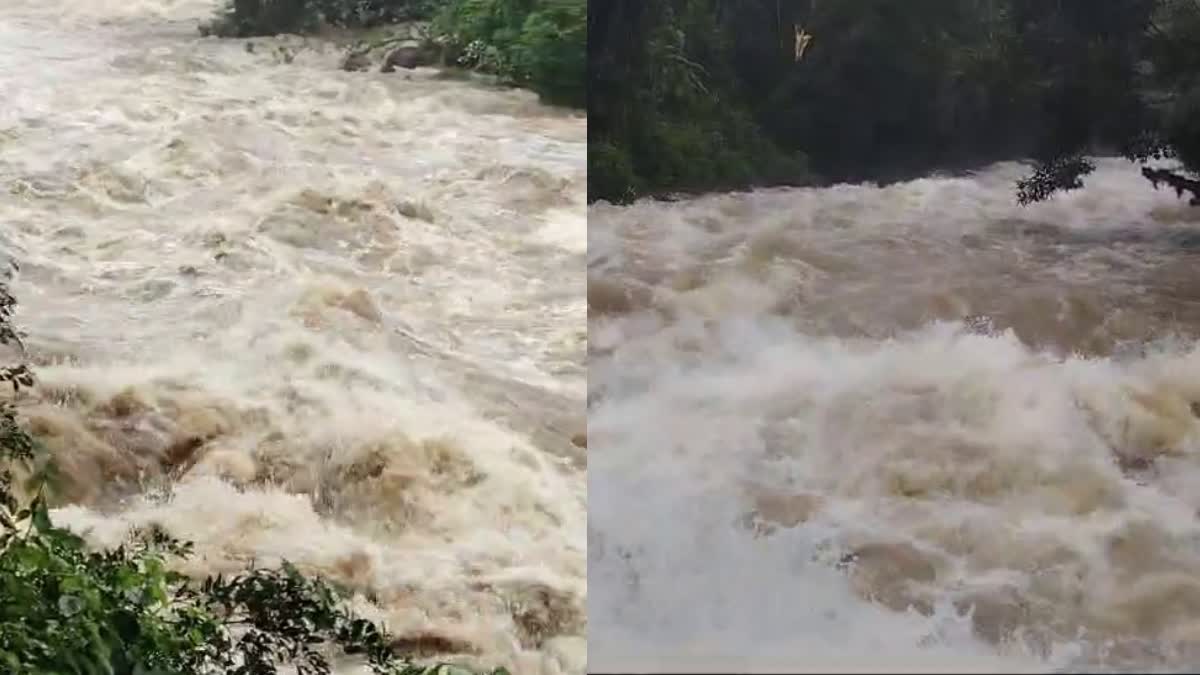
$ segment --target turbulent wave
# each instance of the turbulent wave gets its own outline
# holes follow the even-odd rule
[[[1200,352],[1197,346],[1200,212],[1153,188],[1123,162],[1104,161],[1088,188],[1024,210],[1014,204],[1015,165],[1000,165],[971,177],[933,178],[898,185],[775,190],[589,210],[589,439],[592,449],[589,533],[591,666],[600,669],[839,671],[1042,671],[1093,669],[1185,670],[1200,652]]]
[[[0,247],[23,265],[15,287],[41,384],[20,405],[63,468],[61,521],[102,543],[114,543],[135,526],[155,521],[198,546],[188,571],[201,575],[287,559],[353,587],[363,612],[383,620],[411,650],[533,673],[583,672],[585,660],[586,520],[584,263],[586,119],[539,105],[532,94],[443,79],[427,69],[404,75],[340,72],[335,46],[296,37],[237,42],[199,38],[195,21],[212,10],[212,2],[14,1],[0,12]]]

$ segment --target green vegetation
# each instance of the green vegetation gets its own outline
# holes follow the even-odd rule
[[[243,37],[289,33],[313,33],[325,26],[355,29],[367,29],[407,21],[430,21],[433,28],[426,45],[443,52],[443,62],[494,74],[510,84],[530,88],[551,103],[580,107],[586,104],[585,81],[588,7],[586,0],[225,0],[216,18],[200,27],[203,33],[226,37]]]
[[[305,577],[291,565],[196,581],[170,570],[170,563],[189,554],[192,547],[157,530],[142,532],[115,550],[92,551],[80,537],[52,523],[47,492],[48,462],[38,451],[38,443],[25,432],[11,403],[0,401],[0,671],[8,675],[274,675],[282,664],[291,664],[300,675],[329,674],[331,651],[361,658],[381,675],[449,675],[458,669],[415,666],[394,655],[385,630],[348,612],[335,589],[324,581]],[[20,337],[10,324],[15,301],[0,278],[0,344],[20,348]],[[0,382],[16,390],[33,385],[33,373],[21,365],[0,369]]]
[[[719,13],[714,2],[613,1],[592,2],[589,7],[588,80],[589,98],[589,198],[624,200],[646,192],[681,192],[738,187],[757,183],[803,181],[808,173],[803,152],[785,152],[765,135],[750,106],[745,105],[746,90],[737,70],[735,32],[727,20],[754,3]]]
[[[497,74],[518,85],[529,87],[551,102],[581,107],[586,104],[585,81],[588,7],[586,0],[449,0],[439,13],[434,26],[446,37],[460,65],[477,68]]]
[[[1200,101],[1194,82],[1200,57],[1200,4],[1192,0],[747,0],[591,0],[589,22],[589,198],[622,201],[638,195],[798,182],[896,180],[936,171],[966,169],[1003,159],[1033,159],[1042,166],[1021,188],[1021,199],[1045,198],[1047,187],[1070,188],[1087,165],[1084,154],[1120,152],[1137,159],[1174,154],[1191,167],[1183,149],[1200,131],[1191,101]]]

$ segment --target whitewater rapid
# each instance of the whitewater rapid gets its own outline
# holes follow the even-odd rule
[[[1127,163],[1104,159],[1086,188],[1029,208],[1015,205],[1014,184],[1025,168],[1005,163],[970,176],[932,178],[894,185],[767,190],[619,207],[602,203],[589,207],[589,569],[589,666],[600,671],[1023,672],[1143,669],[1186,672],[1200,655],[1200,212],[1151,186]]]
[[[59,520],[101,544],[115,544],[134,527],[154,523],[196,543],[197,556],[184,569],[199,576],[288,560],[353,588],[356,608],[386,624],[414,653],[527,673],[582,673],[586,662],[585,278],[586,118],[539,104],[533,94],[440,77],[432,68],[399,75],[339,71],[339,47],[294,37],[228,41],[200,37],[196,27],[216,6],[203,0],[5,0],[0,16],[0,249],[22,266],[13,288],[40,385],[19,404],[63,469]]]

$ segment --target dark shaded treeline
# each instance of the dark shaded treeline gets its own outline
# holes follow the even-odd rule
[[[966,169],[1003,159],[1033,158],[1044,165],[1022,188],[1022,198],[1037,199],[1074,184],[1090,167],[1081,153],[1116,153],[1142,159],[1175,153],[1190,166],[1200,166],[1196,141],[1200,31],[1200,0],[591,0],[589,7],[589,199],[622,200],[644,194],[731,189],[755,185],[901,179],[940,170]]]

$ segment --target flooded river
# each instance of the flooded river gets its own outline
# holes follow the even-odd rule
[[[1086,188],[1029,208],[1016,206],[1014,183],[1025,169],[1005,163],[969,177],[932,178],[894,185],[770,190],[619,207],[600,203],[589,210],[589,438],[592,451],[589,526],[591,665],[598,669],[919,672],[1040,672],[1096,668],[1186,670],[1200,654],[1200,217],[1172,192],[1156,191],[1128,163],[1104,160]]]
[[[585,411],[586,118],[539,104],[533,94],[445,78],[430,68],[404,74],[342,73],[336,46],[296,37],[246,41],[201,38],[196,27],[215,7],[203,0],[5,0],[0,21],[0,247],[23,266],[14,287],[40,383],[21,408],[62,467],[64,504],[55,517],[100,544],[115,544],[133,527],[156,522],[198,546],[185,571],[201,575],[290,560],[306,571],[325,574],[357,591],[355,605],[420,652],[528,673],[582,673],[586,659],[586,456],[581,444]]]

